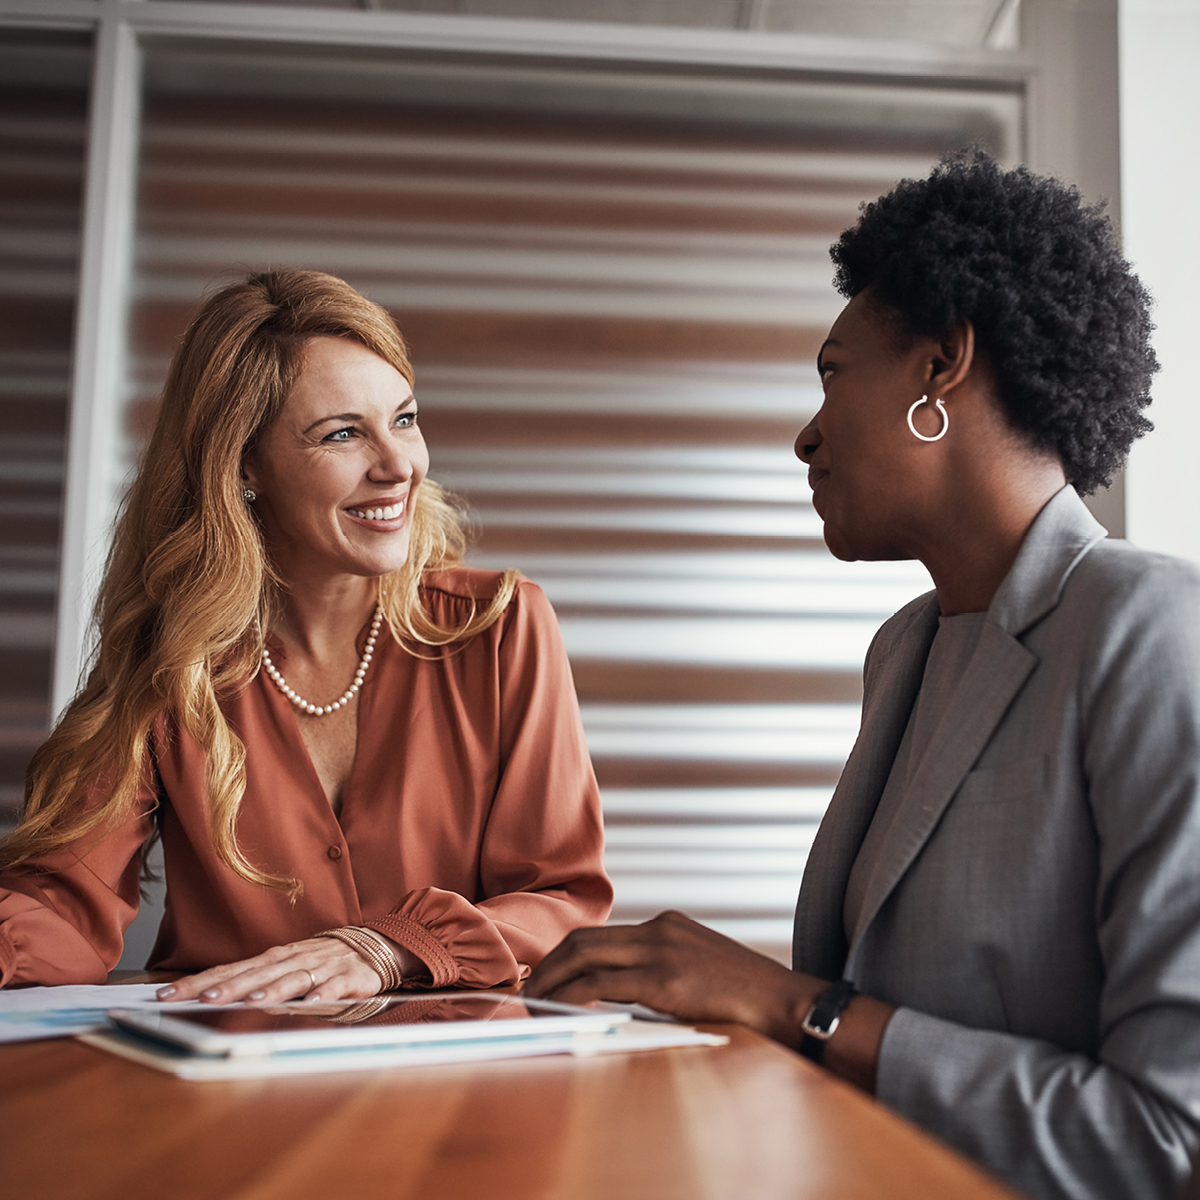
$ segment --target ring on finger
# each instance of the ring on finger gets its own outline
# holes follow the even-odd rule
[[[311,970],[304,969],[306,974],[308,975],[311,982],[311,986],[309,990],[312,991],[318,987],[318,982],[315,976]]]

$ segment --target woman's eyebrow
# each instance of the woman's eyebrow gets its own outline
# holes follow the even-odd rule
[[[322,424],[330,422],[352,422],[362,419],[362,414],[356,413],[343,413],[339,414],[333,414],[320,418],[302,431],[306,434],[314,430]]]
[[[334,414],[320,418],[304,429],[303,433],[307,434],[326,422],[351,422],[363,419],[363,414],[351,412]],[[414,405],[416,401],[415,395],[410,394],[407,398],[398,405],[395,411],[398,413]]]

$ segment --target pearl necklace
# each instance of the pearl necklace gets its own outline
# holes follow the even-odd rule
[[[373,654],[377,636],[383,617],[382,608],[377,605],[371,623],[370,632],[352,684],[340,698],[325,706],[312,704],[299,695],[289,686],[281,673],[271,660],[269,652],[265,646],[262,652],[263,665],[268,675],[281,692],[299,709],[309,715],[320,716],[331,713],[347,705],[360,689]]]

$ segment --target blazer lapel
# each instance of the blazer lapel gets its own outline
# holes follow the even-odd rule
[[[948,804],[982,753],[1013,700],[1039,660],[1016,639],[992,623],[986,623],[966,674],[955,690],[946,714],[911,776],[906,799],[894,822],[884,857],[872,875],[854,939],[856,943],[933,832]]]
[[[896,819],[885,855],[869,886],[854,939],[855,945],[923,848],[958,789],[983,752],[1008,709],[1039,660],[1018,638],[1056,606],[1068,579],[1083,557],[1106,533],[1069,485],[1051,499],[1032,525],[1011,570],[994,597],[979,642],[968,669],[955,691],[947,712],[911,776],[907,801]],[[864,826],[852,853],[851,864],[866,831]],[[930,643],[924,642],[921,660],[922,670]]]
[[[846,885],[857,853],[875,812],[920,687],[928,650],[938,626],[938,603],[933,593],[914,603],[911,619],[900,628],[890,649],[878,662],[869,654],[863,717],[859,734],[808,856],[796,910],[793,940],[793,968],[825,978],[840,978],[849,946],[844,929],[843,910]]]

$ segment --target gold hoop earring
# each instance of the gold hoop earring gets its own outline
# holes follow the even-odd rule
[[[910,406],[907,415],[907,422],[910,430],[916,438],[923,442],[929,443],[941,440],[947,433],[949,426],[949,419],[948,414],[941,399],[936,399],[934,403],[942,418],[942,425],[940,430],[936,435],[930,436],[921,434],[916,428],[913,421],[913,415],[916,409],[922,404],[928,402],[928,395],[923,395]]]

